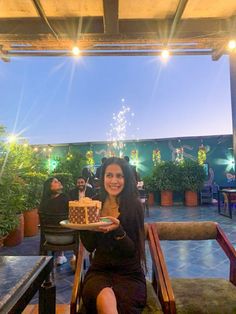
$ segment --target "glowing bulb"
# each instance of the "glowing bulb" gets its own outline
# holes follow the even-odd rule
[[[24,147],[28,147],[28,143],[24,143],[23,145]]]
[[[37,152],[38,150],[37,146],[36,148],[35,146],[34,151]]]
[[[77,46],[76,46],[75,45],[72,49],[72,53],[77,56],[78,54],[79,56],[80,50]]]
[[[168,59],[170,54],[169,55],[169,51],[165,49],[165,51],[164,49],[161,53],[161,57],[166,60]]]
[[[52,148],[49,148],[48,151],[51,152],[52,152]]]
[[[46,152],[46,148],[43,148],[43,151]]]
[[[13,134],[9,135],[9,137],[7,139],[8,143],[13,143],[17,141],[17,136]]]
[[[230,40],[228,43],[228,47],[230,50],[234,50],[236,47],[236,40]]]

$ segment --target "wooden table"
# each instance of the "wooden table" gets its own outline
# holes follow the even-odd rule
[[[218,190],[218,210],[219,214],[223,215],[224,216],[228,217],[232,219],[232,196],[233,194],[236,195],[236,189],[232,188],[223,188]],[[222,212],[221,205],[221,194],[224,193],[225,193],[227,197],[228,201],[228,215],[227,212],[227,208],[224,208],[224,211],[226,212]],[[224,202],[224,206],[226,206],[225,200]],[[236,203],[236,200],[235,201]]]
[[[0,256],[0,314],[10,313],[8,314],[21,313],[30,301],[37,291],[39,291],[39,314],[55,314],[55,287],[50,280],[50,274],[53,269],[53,260],[51,257],[39,256]]]

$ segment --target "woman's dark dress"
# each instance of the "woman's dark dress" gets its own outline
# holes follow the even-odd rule
[[[121,314],[136,314],[141,313],[146,301],[146,283],[144,274],[137,249],[137,241],[139,231],[144,235],[143,210],[141,204],[137,203],[135,207],[136,212],[135,217],[131,217],[125,221],[121,211],[119,218],[121,225],[117,230],[105,234],[99,232],[83,231],[80,233],[82,242],[88,251],[92,252],[96,249],[95,254],[90,267],[86,274],[83,284],[82,291],[82,298],[88,314],[97,313],[96,308],[96,299],[100,291],[104,288],[111,287],[116,295],[118,311]],[[116,240],[115,236],[122,236],[124,233],[124,229],[127,235],[123,240]]]

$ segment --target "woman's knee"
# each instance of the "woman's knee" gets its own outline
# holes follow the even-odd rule
[[[103,289],[102,289],[100,293],[98,294],[96,302],[97,306],[97,309],[99,312],[105,310],[106,313],[106,308],[108,308],[116,310],[116,299],[113,289],[108,287]]]

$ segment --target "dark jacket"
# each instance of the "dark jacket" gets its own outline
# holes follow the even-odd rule
[[[68,196],[63,193],[54,198],[51,198],[47,200],[42,200],[40,205],[39,212],[40,216],[44,216],[48,224],[53,224],[57,225],[62,220],[68,219],[69,205],[69,201]]]
[[[73,189],[69,192],[69,196],[70,200],[79,200],[79,191],[77,187]],[[94,190],[92,188],[88,187],[86,189],[85,196],[91,198],[93,198],[95,194]]]

